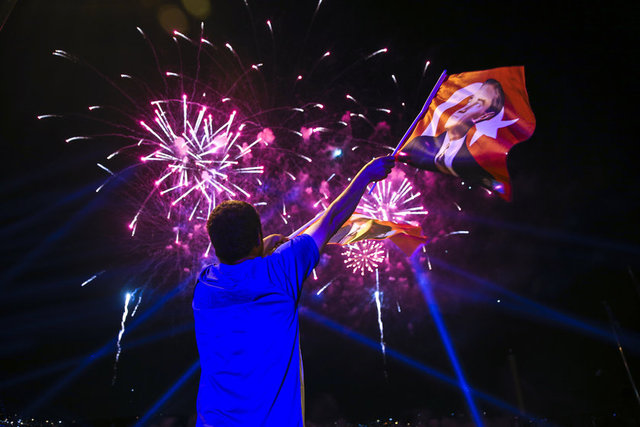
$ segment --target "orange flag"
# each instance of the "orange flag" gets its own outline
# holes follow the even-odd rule
[[[407,140],[397,155],[398,160],[423,169],[458,176],[466,180],[478,182],[497,192],[506,200],[511,200],[511,189],[506,160],[509,150],[516,144],[530,138],[535,128],[535,118],[530,106],[525,84],[524,67],[516,66],[450,75],[440,88],[425,114],[416,123]]]
[[[330,239],[328,243],[333,244],[347,245],[366,240],[381,240],[388,239],[395,243],[408,257],[421,245],[427,242],[427,237],[422,235],[421,227],[408,224],[400,224],[388,221],[379,220],[356,213],[351,216],[344,224]]]

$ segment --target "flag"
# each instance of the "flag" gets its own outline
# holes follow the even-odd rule
[[[389,221],[384,221],[372,218],[357,213],[352,215],[334,235],[330,239],[328,243],[333,244],[346,245],[365,240],[382,240],[389,239],[395,244],[409,257],[417,247],[427,242],[427,238],[422,235],[421,227],[408,224],[400,224]]]
[[[417,120],[415,126],[397,155],[398,160],[423,169],[458,176],[466,180],[480,183],[486,187],[497,192],[506,200],[511,200],[511,187],[507,167],[507,154],[514,145],[529,138],[535,129],[535,118],[530,106],[525,84],[524,67],[514,66],[450,75],[438,90],[435,97],[422,117]]]

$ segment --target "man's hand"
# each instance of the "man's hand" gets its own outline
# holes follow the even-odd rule
[[[263,239],[263,256],[270,255],[279,246],[284,243],[290,239],[280,234],[273,234],[268,236]]]
[[[378,181],[386,178],[395,164],[395,156],[387,156],[385,157],[379,157],[372,160],[363,167],[360,173],[364,175],[368,182]]]
[[[391,156],[377,158],[366,164],[354,178],[349,185],[330,205],[317,222],[313,223],[304,233],[309,235],[314,239],[319,251],[322,251],[330,237],[347,221],[354,211],[358,204],[366,188],[371,182],[381,180],[386,178],[395,164],[395,158]]]

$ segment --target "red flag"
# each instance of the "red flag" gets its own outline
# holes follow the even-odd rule
[[[450,75],[440,88],[425,114],[416,124],[409,137],[398,154],[399,160],[422,169],[447,173],[467,180],[479,182],[491,189],[499,192],[504,199],[511,200],[511,188],[506,161],[507,154],[514,145],[529,138],[535,129],[535,118],[530,106],[525,84],[524,67],[518,66]]]
[[[422,235],[421,227],[408,224],[400,224],[388,221],[384,221],[371,218],[355,213],[344,224],[330,239],[328,243],[333,244],[347,245],[366,240],[381,240],[388,239],[395,243],[408,257],[422,244],[426,243],[427,238]]]

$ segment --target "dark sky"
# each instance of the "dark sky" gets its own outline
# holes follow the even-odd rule
[[[258,96],[261,109],[317,97],[333,109],[349,91],[372,105],[407,105],[388,119],[393,146],[417,112],[443,68],[452,73],[524,64],[529,96],[538,125],[532,138],[511,150],[509,162],[514,198],[510,203],[465,190],[457,181],[439,177],[428,180],[425,203],[434,212],[422,225],[429,237],[460,229],[472,230],[464,239],[439,239],[430,248],[434,268],[429,276],[463,370],[472,387],[517,407],[511,360],[516,362],[526,413],[551,418],[562,425],[591,415],[604,419],[615,413],[640,420],[640,410],[614,341],[604,302],[612,309],[632,374],[640,371],[640,254],[638,176],[633,98],[637,88],[633,46],[639,42],[632,7],[600,4],[575,7],[523,2],[324,1],[312,22],[315,1],[250,2],[250,15],[241,0],[214,2],[204,32],[214,42],[230,41],[246,64],[263,61],[267,78]],[[179,260],[154,258],[152,248],[132,245],[120,227],[132,213],[126,202],[134,177],[126,172],[104,192],[94,193],[106,175],[95,166],[123,140],[113,136],[67,145],[64,139],[81,134],[117,133],[111,125],[86,119],[87,106],[97,104],[128,108],[127,100],[91,69],[50,55],[57,48],[74,54],[112,80],[125,71],[158,86],[158,72],[135,27],[142,27],[167,64],[177,60],[170,40],[156,19],[161,8],[178,2],[149,0],[113,1],[67,1],[19,0],[0,32],[2,112],[0,138],[4,150],[2,173],[2,247],[0,379],[0,412],[62,417],[90,424],[100,419],[141,417],[197,359],[189,309],[189,281],[176,296],[171,291],[184,276]],[[310,314],[301,322],[308,418],[319,423],[339,418],[362,423],[382,417],[412,418],[419,411],[436,415],[468,411],[460,390],[402,361],[399,354],[453,377],[451,365],[407,261],[383,272],[390,301],[384,310],[386,344],[395,351],[384,363],[379,351]],[[376,342],[378,337],[375,307],[357,280],[344,272],[321,298],[314,296],[321,283],[308,283],[302,306]],[[129,321],[115,385],[111,383],[124,291],[145,289],[139,315]],[[197,372],[160,409],[186,417],[195,412]],[[297,92],[288,78],[314,68],[313,80]],[[363,160],[343,160],[341,178],[352,175]],[[358,61],[383,46],[391,50],[384,60]],[[509,413],[492,403],[475,399],[489,415]],[[185,34],[198,38],[199,21],[189,16]],[[333,51],[328,64],[312,68],[326,49]],[[66,115],[60,120],[36,120],[45,112]],[[81,288],[82,281],[103,270],[96,282]],[[272,19],[274,38],[265,31],[264,20]],[[423,80],[421,74],[426,58],[432,62]],[[390,85],[391,72],[397,77],[398,87]],[[407,308],[398,313],[393,298]],[[465,207],[461,213],[453,208],[453,201]],[[195,64],[185,53],[186,69]],[[333,279],[331,270],[321,278]]]

